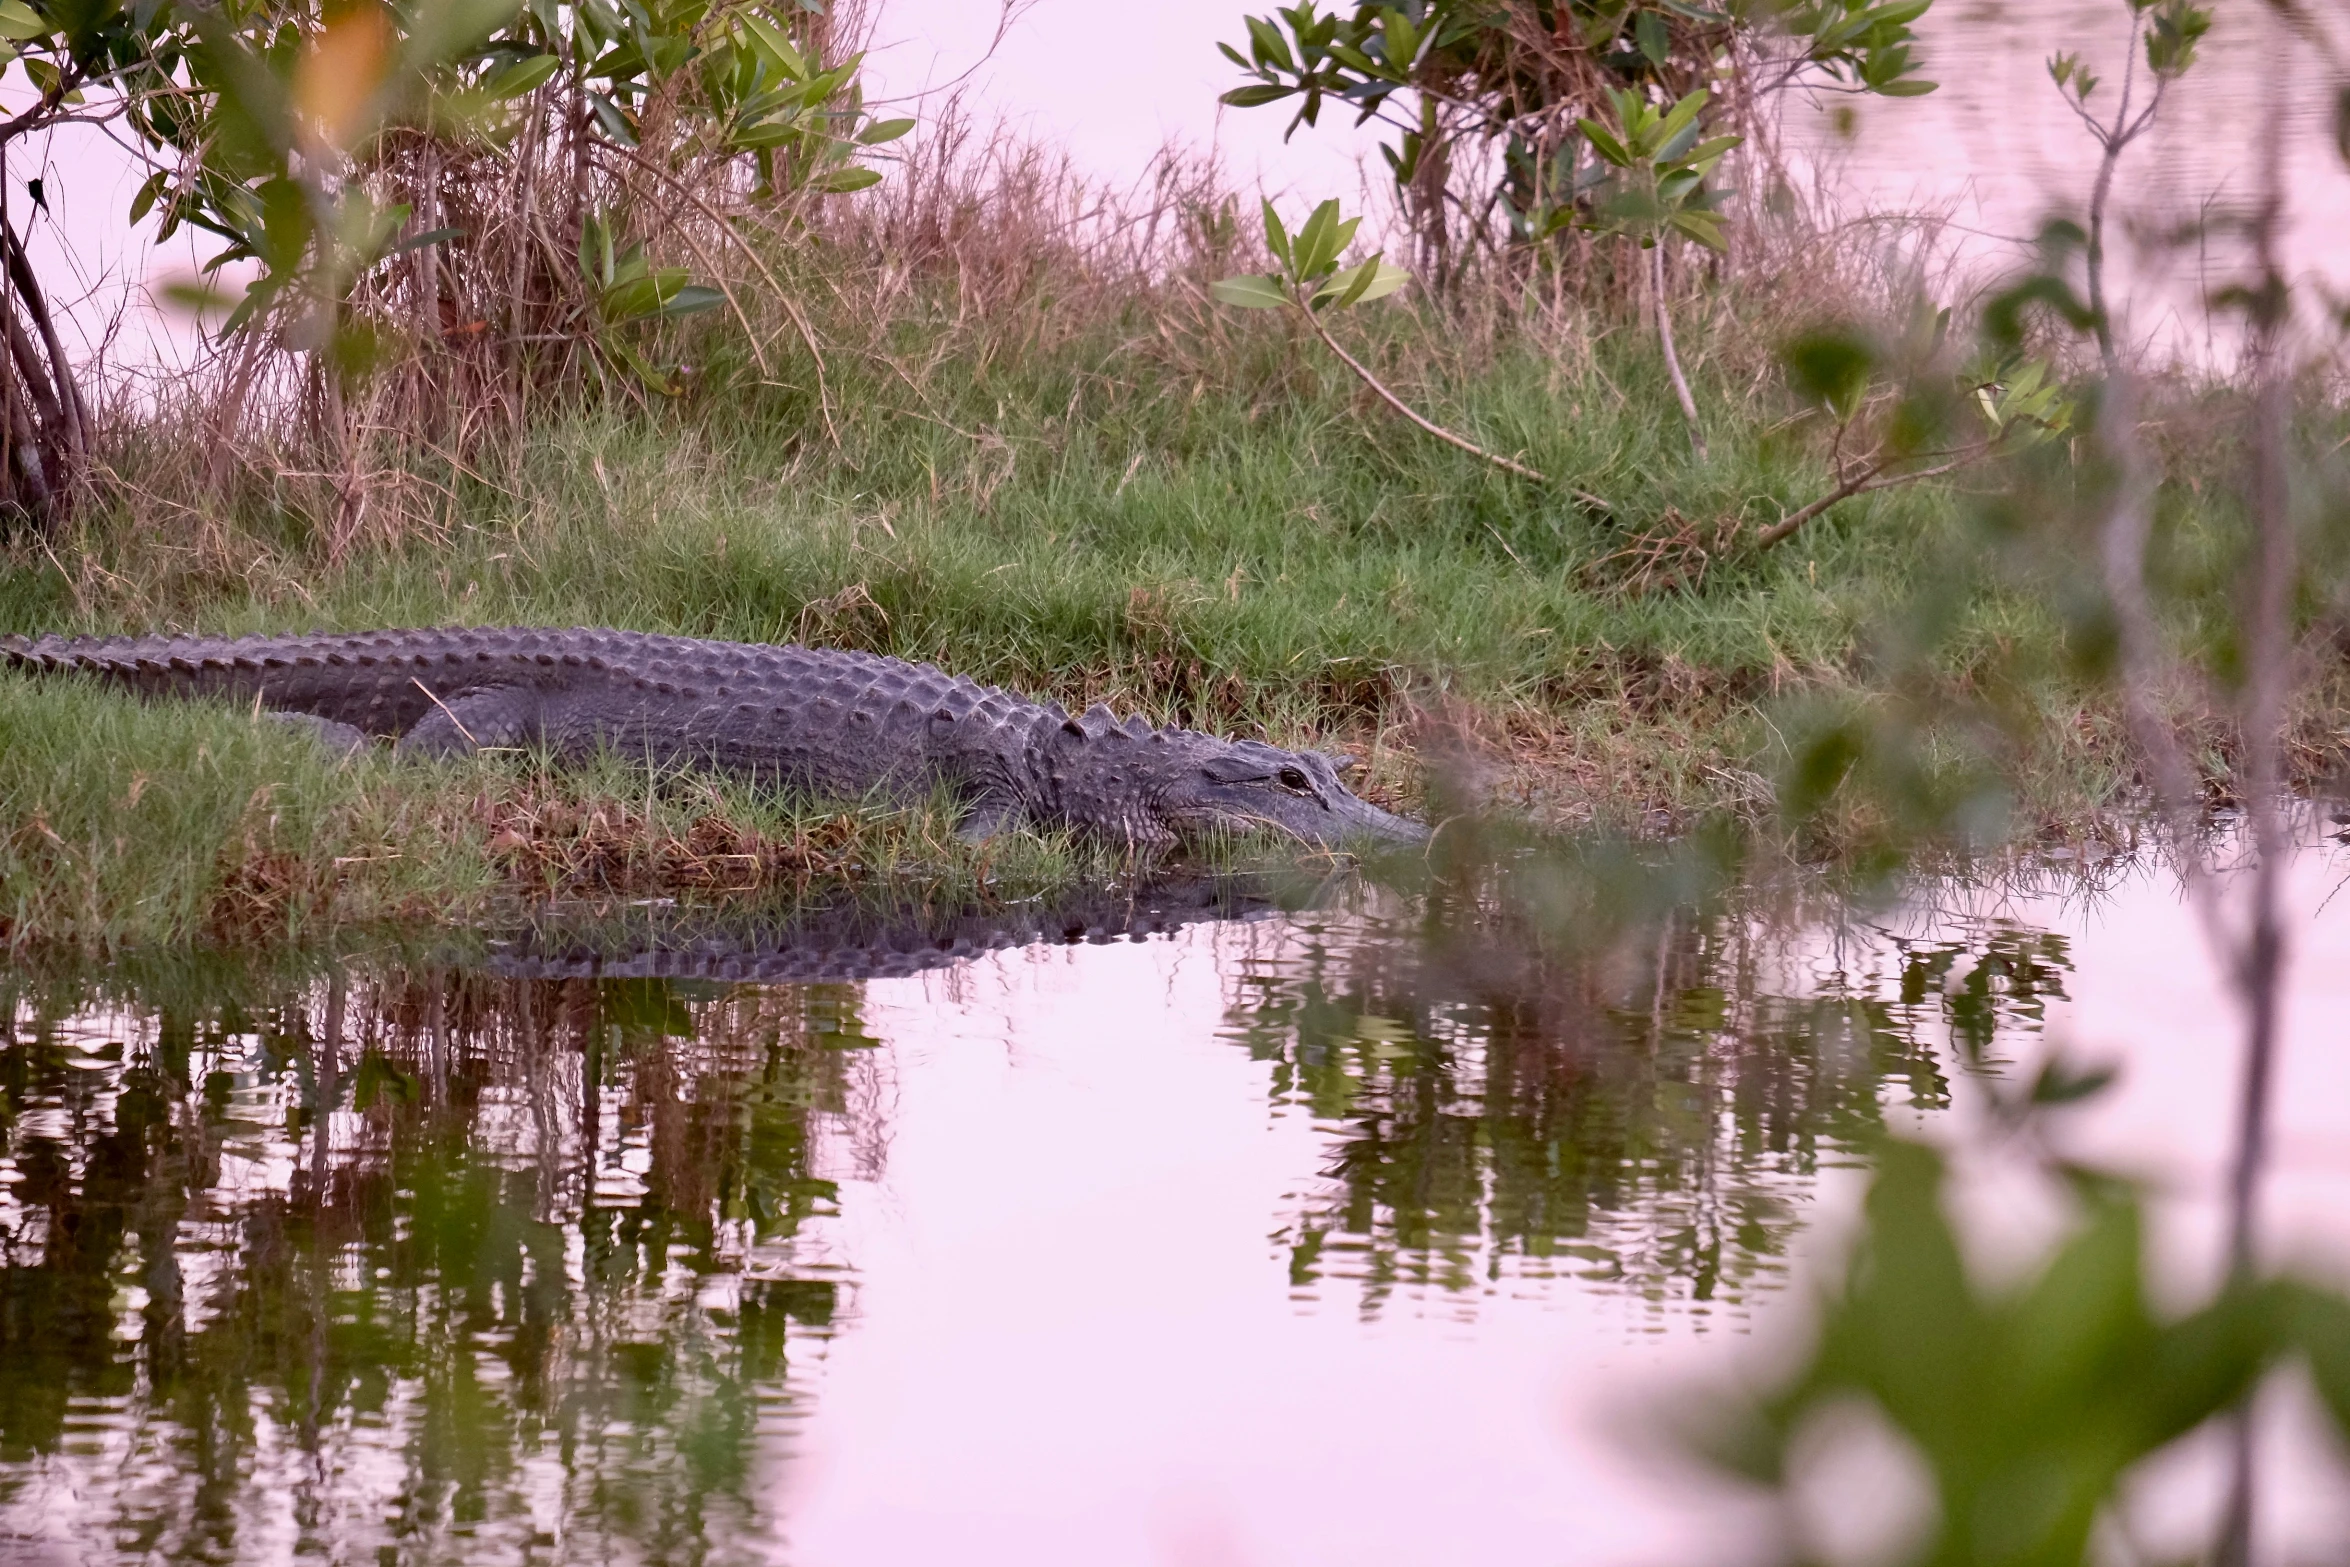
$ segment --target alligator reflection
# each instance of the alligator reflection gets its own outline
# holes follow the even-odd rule
[[[1276,1096],[1319,1119],[1335,1147],[1321,1191],[1304,1194],[1280,1233],[1301,1298],[1343,1280],[1369,1315],[1400,1289],[1470,1307],[1476,1291],[1561,1275],[1694,1310],[1739,1309],[1783,1276],[1787,1246],[1820,1166],[1864,1153],[1890,1105],[1934,1111],[1948,1104],[1947,1065],[1996,1073],[2019,1035],[2035,1034],[2070,965],[2064,938],[1994,920],[1942,926],[1935,941],[1737,910],[1681,911],[1638,939],[1579,950],[1518,918],[1414,918],[1367,928],[1329,921],[1243,956],[1227,1033],[1273,1067]]]
[[[855,1160],[862,1036],[852,988],[740,989],[429,973],[323,979],[262,1003],[215,986],[119,997],[112,1007],[0,996],[11,1025],[0,1059],[0,1535],[177,1559],[470,1555],[682,1560],[765,1526],[749,1476],[757,1447],[791,1411],[793,1355],[828,1336],[841,1278],[804,1235],[834,1199],[818,1144],[830,1138]]]

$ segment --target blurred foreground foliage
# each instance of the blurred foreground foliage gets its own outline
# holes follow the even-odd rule
[[[1825,1294],[1815,1348],[1758,1399],[1702,1427],[1699,1446],[1728,1471],[1792,1496],[1806,1462],[1820,1461],[1822,1424],[1859,1400],[1920,1463],[1932,1486],[1933,1513],[1898,1560],[1926,1567],[2067,1567],[2097,1559],[2100,1526],[2113,1526],[2123,1484],[2136,1466],[2198,1430],[2237,1418],[2263,1377],[2281,1364],[2303,1364],[2342,1436],[2350,1440],[2350,1298],[2283,1276],[2231,1281],[2200,1308],[2171,1317],[2148,1299],[2142,1196],[2129,1185],[2077,1169],[2065,1172],[2077,1212],[2069,1235],[2021,1282],[1991,1285],[1967,1261],[1944,1205],[1947,1161],[1924,1145],[1890,1139],[1880,1147],[1859,1234],[1843,1274]],[[1798,1523],[1790,1560],[1814,1559]]]

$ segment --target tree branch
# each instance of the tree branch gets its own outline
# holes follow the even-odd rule
[[[1509,458],[1502,457],[1433,422],[1416,412],[1337,342],[1310,305],[1300,302],[1299,307],[1325,346],[1370,389],[1399,414],[1430,435],[1506,471],[1542,484],[1551,482],[1543,474]],[[1613,512],[1613,507],[1601,497],[1577,489],[1569,491],[1577,501],[1598,510]]]
[[[1695,455],[1703,463],[1709,456],[1696,407],[1677,354],[1666,295],[1665,242],[1661,232],[1651,248],[1651,282],[1658,331],[1670,382],[1685,419]]]
[[[1996,437],[1933,467],[1887,476],[1884,471],[1899,459],[1886,459],[1869,466],[1820,499],[1787,516],[1758,535],[1754,546],[1758,550],[1772,548],[1801,529],[1804,525],[1846,499],[1945,475],[1984,457],[2000,443]]]

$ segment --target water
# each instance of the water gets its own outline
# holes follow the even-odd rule
[[[1927,97],[1891,100],[1832,94],[1788,102],[1787,141],[1840,218],[1910,216],[1924,221],[1916,229],[1882,221],[1856,230],[1887,250],[1933,254],[1944,268],[1928,284],[1944,302],[2024,261],[2043,221],[2062,216],[2084,224],[2099,151],[2046,74],[2045,61],[2058,52],[2078,53],[2102,81],[2087,105],[2110,124],[2139,35],[2122,0],[1939,0],[1919,23],[1921,74],[1941,85]],[[2288,277],[2317,291],[2304,302],[2304,326],[2318,343],[2335,343],[2321,297],[2350,285],[2350,166],[2334,137],[2335,85],[2317,50],[2294,38],[2269,6],[2218,4],[2195,66],[2176,83],[2146,133],[2123,154],[2112,195],[2112,278],[2121,343],[2148,360],[2230,369],[2242,343],[2233,312],[2209,307],[2212,293],[2255,276],[2241,225],[2259,200],[2273,122],[2287,197],[2279,245]],[[2321,4],[2302,9],[2339,58],[2350,58],[2350,11]],[[2145,106],[2148,86],[2141,50],[2134,103]]]
[[[1891,909],[1763,887],[1623,925],[1552,922],[1458,887],[1416,898],[1343,884],[1304,900],[1222,890],[945,918],[835,914],[753,938],[640,912],[650,945],[585,948],[563,934],[459,957],[143,959],[97,975],[18,974],[0,1016],[0,1560],[55,1561],[1405,1562],[1751,1560],[1765,1520],[1662,1450],[1658,1410],[1772,1363],[1800,1334],[1807,1281],[1833,1249],[1885,1129],[1960,1149],[1964,1217],[1991,1259],[2021,1263],[2058,1222],[2048,1195],[1984,1142],[1980,1082],[2031,1067],[2053,1043],[2127,1064],[2122,1086],[2068,1125],[2068,1148],[2154,1179],[2160,1282],[2183,1302],[2210,1281],[2232,1066],[2230,1030],[2176,889],[2152,867],[2112,866],[1919,892]],[[2305,853],[2293,875],[2299,962],[2270,1206],[2277,1249],[2350,1277],[2350,1065],[2327,1024],[2350,998],[2350,930],[2330,853]],[[2350,1547],[2349,1473],[2289,1393],[2278,1407],[2266,1539],[2316,1560]],[[2214,1501],[2211,1453],[2168,1456],[2140,1498],[2149,1538],[2189,1540]],[[1900,1471],[1868,1493],[1898,1514]]]

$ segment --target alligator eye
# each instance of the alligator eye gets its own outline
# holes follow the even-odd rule
[[[1294,792],[1303,793],[1310,793],[1310,781],[1301,769],[1292,766],[1282,768],[1277,775],[1277,781],[1284,787]]]

